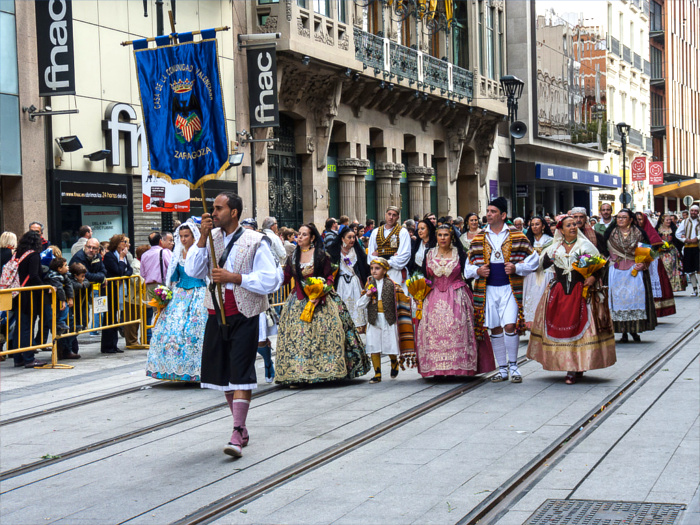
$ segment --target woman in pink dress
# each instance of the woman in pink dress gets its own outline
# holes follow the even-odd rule
[[[422,319],[418,325],[416,336],[416,352],[418,364],[418,371],[423,377],[436,376],[466,376],[493,370],[495,366],[490,344],[483,345],[485,351],[479,351],[474,331],[474,315],[472,295],[462,275],[466,256],[461,244],[453,241],[453,232],[450,225],[442,225],[437,228],[437,246],[427,251],[423,264],[423,272],[427,279],[432,281],[431,290],[424,301]]]

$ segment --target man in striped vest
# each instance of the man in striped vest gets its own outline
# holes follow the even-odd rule
[[[539,256],[532,248],[526,236],[516,229],[505,224],[507,213],[507,201],[501,196],[489,203],[486,214],[488,226],[471,241],[468,261],[465,265],[464,274],[466,279],[474,279],[475,332],[478,338],[483,339],[486,329],[491,330],[491,341],[499,371],[492,379],[493,382],[507,381],[510,373],[510,381],[516,384],[523,381],[517,365],[519,337],[524,327],[522,303],[523,281],[525,276],[538,268]]]
[[[201,279],[208,277],[212,283],[204,301],[209,313],[203,342],[201,376],[201,387],[223,391],[233,417],[233,433],[223,452],[233,457],[240,457],[249,440],[246,419],[253,389],[257,388],[255,365],[259,332],[259,315],[268,308],[267,295],[277,290],[283,282],[283,273],[269,246],[269,240],[259,232],[243,228],[239,223],[243,202],[236,193],[224,192],[216,197],[212,214],[203,214],[201,225],[201,236],[196,246],[188,251],[184,269],[189,276]],[[208,238],[210,232],[217,264],[215,269],[211,263],[211,249]],[[223,304],[219,303],[219,296],[214,283],[221,284]],[[222,310],[226,320],[225,325],[221,318]]]

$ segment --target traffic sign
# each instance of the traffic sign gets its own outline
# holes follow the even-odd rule
[[[628,205],[632,202],[632,197],[631,193],[627,192],[623,192],[620,196],[619,198],[620,202],[624,205]]]
[[[693,203],[694,202],[694,198],[690,195],[686,195],[683,199],[683,203],[686,207],[690,207]]]

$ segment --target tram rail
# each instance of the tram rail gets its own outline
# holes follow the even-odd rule
[[[456,525],[474,525],[478,523],[495,523],[548,472],[555,468],[559,461],[571,451],[606,420],[651,378],[655,375],[681,350],[682,346],[700,335],[700,322],[698,322],[643,366],[602,402],[567,430],[539,455],[532,460],[498,489],[492,493],[460,520]],[[654,400],[646,410],[631,424],[634,426],[675,381],[675,378]],[[580,483],[569,493],[573,495]],[[696,354],[691,362],[695,361],[700,354]],[[611,445],[610,450],[616,445],[617,441]],[[595,469],[597,465],[593,465],[591,471]]]
[[[700,322],[697,322],[625,381],[618,389],[573,425],[541,453],[461,519],[457,524],[495,523],[504,514],[513,502],[522,497],[543,472],[580,442],[655,374],[688,342],[700,334]],[[488,383],[493,372],[467,384],[461,385],[358,434],[326,449],[257,482],[200,508],[194,512],[170,524],[173,525],[195,525],[211,523],[240,508],[267,493],[304,474],[331,462],[335,459],[364,445],[418,418],[427,412],[454,400],[460,396]],[[519,366],[531,360],[526,358],[520,358]],[[120,523],[126,523],[138,517],[138,515]]]

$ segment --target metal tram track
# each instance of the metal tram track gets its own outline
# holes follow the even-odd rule
[[[494,523],[490,518],[499,517],[507,510],[508,502],[524,494],[549,462],[555,461],[579,442],[620,406],[667,362],[678,352],[681,345],[699,335],[700,322],[697,322],[660,353],[643,366],[599,405],[571,427],[540,454],[458,522],[458,524]],[[343,455],[362,446],[368,442],[384,435],[434,409],[451,401],[464,394],[488,383],[491,373],[481,377],[477,381],[456,387],[440,395],[303,460],[257,482],[209,504],[174,522],[170,525],[194,525],[211,523],[290,481]],[[520,366],[531,360],[524,357],[519,359]]]
[[[166,428],[198,418],[228,407],[227,403],[223,402],[201,409],[145,427],[96,442],[65,452],[59,453],[54,456],[0,472],[0,482],[70,459],[151,433]],[[274,385],[253,393],[253,398],[256,399],[284,389],[281,385]]]
[[[658,373],[682,348],[684,344],[691,341],[700,334],[700,320],[692,326],[662,351],[639,369],[598,406],[573,425],[543,451],[457,522],[457,525],[474,525],[478,523],[489,524],[495,523],[503,517],[513,505],[525,495],[570,452],[643,386],[647,381]],[[650,407],[657,401],[677,379],[673,379],[669,386],[656,396]],[[631,428],[646,414],[645,410],[632,424]],[[572,495],[578,486],[571,491]],[[692,360],[697,360],[697,354]],[[617,441],[610,446],[616,446]],[[591,470],[597,468],[595,464]]]
[[[339,457],[420,417],[426,413],[480,387],[490,383],[490,379],[497,371],[476,377],[476,380],[453,388],[366,430],[327,448],[280,471],[201,508],[170,525],[190,525],[210,523],[218,519],[270,491],[307,472],[330,462]],[[522,356],[518,361],[519,366],[531,360]],[[129,523],[129,519],[121,523]]]
[[[0,420],[0,427],[8,426],[14,424],[33,419],[87,405],[98,402],[112,399],[140,391],[146,391],[154,389],[166,389],[172,385],[168,382],[159,382],[151,384],[145,384],[138,386],[126,388],[112,392],[68,403],[54,407],[2,420]]]
[[[95,403],[101,401],[108,400],[140,391],[145,391],[157,388],[163,388],[168,385],[161,383],[157,383],[152,385],[143,385],[131,387],[73,402],[66,403],[58,406],[6,419],[0,421],[0,427],[3,427],[25,421],[52,414]]]

